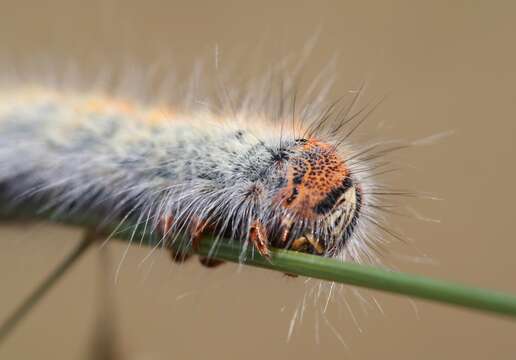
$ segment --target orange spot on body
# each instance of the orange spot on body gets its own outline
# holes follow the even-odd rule
[[[117,112],[127,114],[136,112],[136,107],[132,104],[128,102],[120,100],[107,98],[95,98],[88,101],[85,105],[85,110],[92,112]]]
[[[81,102],[75,107],[76,111],[80,112],[104,114],[117,114],[126,115],[130,118],[140,121],[147,122],[151,124],[155,124],[176,119],[177,117],[176,113],[169,108],[159,106],[147,108],[125,101],[108,97],[95,97],[85,102]]]
[[[157,124],[164,121],[169,121],[174,119],[174,113],[168,109],[162,108],[164,109],[156,109],[149,111],[145,116],[143,120],[152,124]]]

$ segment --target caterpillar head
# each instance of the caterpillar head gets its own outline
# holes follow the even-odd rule
[[[286,157],[286,181],[276,198],[283,215],[279,227],[279,240],[274,245],[306,252],[329,256],[339,253],[344,247],[351,236],[357,224],[362,205],[362,191],[360,185],[355,182],[344,160],[333,146],[313,139],[297,139],[289,149]]]

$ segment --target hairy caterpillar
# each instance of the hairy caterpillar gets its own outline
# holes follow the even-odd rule
[[[269,256],[269,247],[284,248],[326,256],[359,261],[376,260],[375,247],[376,231],[367,231],[367,224],[387,232],[374,210],[380,208],[378,198],[389,193],[370,181],[372,171],[386,165],[375,161],[387,152],[400,147],[379,143],[352,147],[347,140],[373,109],[353,110],[361,91],[356,91],[351,100],[344,104],[324,101],[324,91],[312,100],[296,105],[296,97],[291,88],[284,90],[272,105],[268,101],[270,89],[264,87],[234,99],[228,94],[228,107],[216,110],[203,102],[186,108],[149,104],[93,91],[62,90],[29,84],[4,87],[0,94],[0,190],[10,206],[15,207],[28,201],[43,204],[42,208],[57,212],[102,214],[109,221],[127,221],[160,233],[163,245],[186,244],[197,246],[203,233],[209,232],[218,238],[228,238],[250,244],[263,256]],[[185,255],[176,248],[175,259],[182,259]]]

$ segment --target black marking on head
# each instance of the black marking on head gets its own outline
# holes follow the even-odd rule
[[[293,182],[296,186],[297,185],[301,184],[303,179],[305,175],[308,170],[308,167],[304,161],[300,159],[294,159],[292,163],[293,173]]]
[[[289,204],[291,204],[297,197],[299,193],[299,191],[297,187],[294,187],[292,191],[292,194],[286,199],[286,203]]]
[[[293,178],[293,183],[297,185],[301,184],[304,176],[304,173],[296,173],[296,174]]]
[[[323,200],[322,200],[315,206],[314,211],[318,214],[322,215],[327,213],[332,210],[341,196],[349,189],[353,186],[353,182],[348,175],[342,182],[341,186],[335,188],[330,191]]]
[[[276,180],[276,185],[275,185],[277,189],[283,188],[283,187],[287,186],[288,182],[288,179],[282,176],[279,176]]]

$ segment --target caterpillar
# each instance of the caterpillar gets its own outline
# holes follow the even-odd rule
[[[209,233],[217,238],[240,241],[256,250],[261,256],[270,257],[270,247],[287,249],[346,260],[377,261],[377,231],[389,232],[376,212],[381,207],[381,196],[390,194],[372,180],[374,172],[384,168],[386,163],[378,161],[388,152],[401,147],[380,143],[363,145],[352,144],[349,139],[375,106],[354,111],[361,92],[356,90],[349,101],[328,103],[324,90],[310,101],[299,102],[292,86],[281,90],[281,94],[271,103],[271,88],[264,82],[263,86],[235,98],[224,88],[228,106],[217,109],[203,101],[194,102],[185,107],[141,101],[96,90],[81,91],[32,83],[4,86],[0,91],[0,191],[5,204],[13,208],[30,202],[41,204],[40,210],[71,214],[95,213],[109,221],[126,221],[160,234],[162,245],[174,248],[174,260],[185,260],[187,256],[180,248],[197,247],[204,234]],[[214,265],[210,259],[200,259],[204,265]]]

